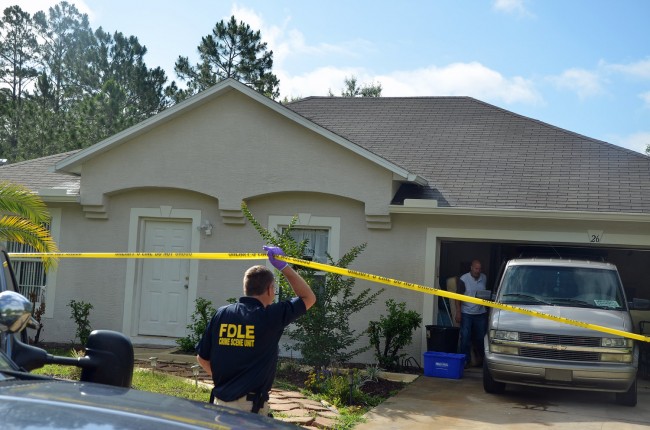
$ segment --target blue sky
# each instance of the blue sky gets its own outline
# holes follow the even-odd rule
[[[217,22],[233,15],[259,30],[274,55],[274,72],[280,80],[281,97],[325,96],[330,89],[338,96],[345,77],[356,76],[361,83],[381,83],[384,96],[470,96],[505,109],[578,133],[644,153],[650,136],[650,0],[485,0],[375,1],[244,0],[236,2],[210,0],[68,0],[89,16],[92,27],[136,36],[149,49],[145,59],[149,67],[164,67],[170,80],[176,79],[172,66],[179,55],[189,56],[193,63],[198,61],[196,50],[202,37],[210,33]],[[44,10],[59,2],[52,0],[0,0],[0,8],[17,3],[26,11]]]

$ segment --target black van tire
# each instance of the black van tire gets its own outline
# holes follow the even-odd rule
[[[483,365],[483,388],[486,393],[495,394],[502,394],[505,392],[505,388],[506,384],[502,382],[495,381],[492,377],[488,368],[487,362],[484,358]]]
[[[634,407],[637,403],[637,381],[635,380],[628,390],[625,392],[620,393],[616,393],[616,403],[620,405]]]

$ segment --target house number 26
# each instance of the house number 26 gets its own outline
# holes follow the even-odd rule
[[[588,241],[591,243],[600,243],[602,240],[603,235],[603,231],[595,231],[591,230],[589,231],[588,232]]]

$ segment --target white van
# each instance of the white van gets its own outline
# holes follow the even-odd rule
[[[637,387],[638,347],[632,339],[518,313],[492,308],[484,346],[483,385],[487,393],[503,393],[507,384],[514,384],[615,392],[617,403],[634,407],[637,402]],[[628,332],[634,331],[627,301],[616,267],[611,264],[602,262],[534,258],[510,260],[506,265],[495,295],[496,302]]]

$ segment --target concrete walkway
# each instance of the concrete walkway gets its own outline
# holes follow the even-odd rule
[[[366,414],[366,423],[356,426],[354,430],[399,429],[409,430],[430,429],[533,430],[537,429],[572,430],[647,430],[650,426],[650,380],[639,380],[639,397],[637,407],[625,407],[614,404],[614,394],[606,393],[545,389],[509,386],[505,394],[498,396],[485,393],[482,387],[482,368],[465,369],[463,378],[458,380],[434,378],[421,376],[398,393]]]

